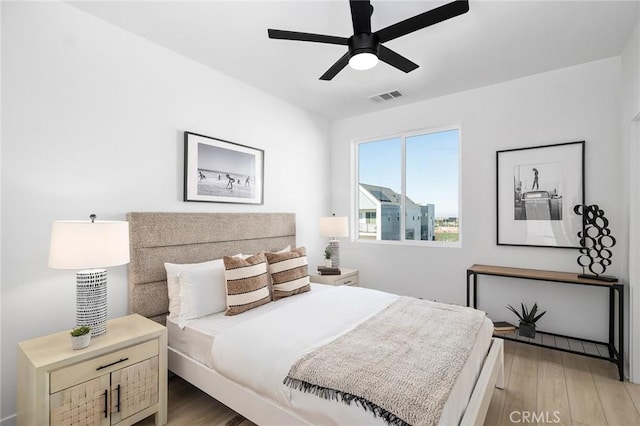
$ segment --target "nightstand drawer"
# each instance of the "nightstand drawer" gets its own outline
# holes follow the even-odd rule
[[[123,368],[158,355],[159,351],[158,344],[158,340],[152,340],[120,350],[73,365],[50,372],[50,392],[52,394],[61,390],[111,372],[115,370]]]
[[[349,276],[339,279],[335,281],[335,285],[342,285],[355,286],[359,286],[359,277],[358,273],[353,275]]]
[[[354,286],[359,287],[359,272],[357,269],[341,268],[341,275],[330,275],[310,274],[310,282],[315,283],[338,286],[343,285]]]

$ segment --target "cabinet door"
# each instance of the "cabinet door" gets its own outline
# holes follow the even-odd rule
[[[50,395],[50,425],[55,426],[78,426],[82,425],[91,426],[109,426],[108,407],[109,374],[107,374],[60,391]]]
[[[114,425],[127,418],[145,409],[154,405],[158,402],[158,356],[149,359],[111,373],[111,424]]]

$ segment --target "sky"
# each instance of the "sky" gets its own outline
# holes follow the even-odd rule
[[[255,156],[253,155],[229,149],[222,148],[202,143],[198,143],[198,168],[214,171],[226,172],[243,175],[253,176],[255,164]]]
[[[435,204],[435,217],[458,217],[458,167],[459,129],[414,136],[406,138],[406,174],[407,196],[418,204]],[[389,187],[399,194],[401,190],[401,138],[393,138],[359,144],[359,175],[361,183]]]

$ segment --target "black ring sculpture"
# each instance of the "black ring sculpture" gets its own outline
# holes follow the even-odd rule
[[[607,267],[611,265],[612,252],[610,248],[616,245],[616,241],[608,227],[609,223],[608,219],[604,215],[604,211],[597,205],[576,205],[573,210],[577,215],[581,215],[583,219],[583,230],[577,233],[581,248],[579,249],[580,255],[577,259],[578,264],[583,268],[583,274],[579,277],[586,278],[600,279],[607,281],[617,281],[616,277],[604,276],[603,275]],[[586,274],[585,268],[587,268],[591,274]]]

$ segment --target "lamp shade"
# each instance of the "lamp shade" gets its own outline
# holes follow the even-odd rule
[[[129,229],[128,222],[124,221],[55,221],[52,227],[48,266],[55,269],[88,269],[122,265],[129,262]]]
[[[324,217],[320,218],[320,237],[349,237],[348,221],[348,217],[339,217],[333,216],[331,217]]]

